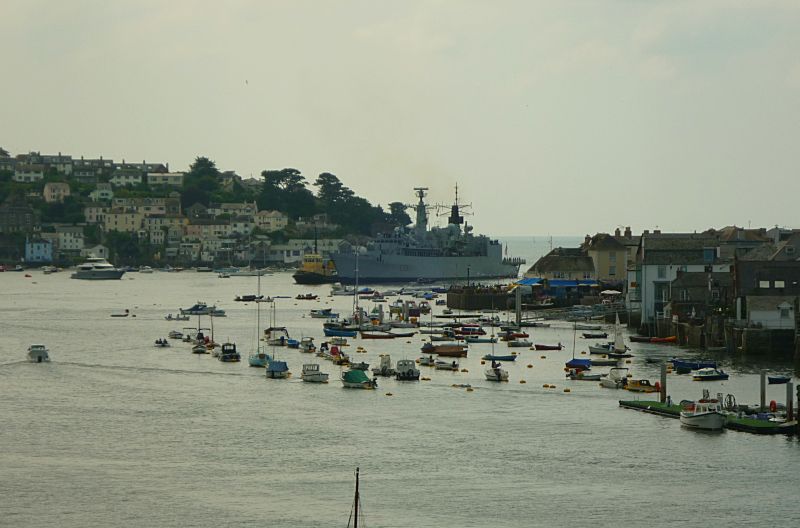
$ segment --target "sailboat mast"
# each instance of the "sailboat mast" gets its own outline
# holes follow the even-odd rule
[[[354,503],[354,528],[358,528],[358,522],[359,514],[358,510],[359,502],[359,467],[357,467],[356,472],[356,483]]]

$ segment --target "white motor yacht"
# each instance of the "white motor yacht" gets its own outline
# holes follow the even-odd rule
[[[306,382],[321,383],[327,383],[328,381],[329,374],[321,371],[319,364],[304,364],[302,368],[302,380]]]
[[[680,420],[681,424],[694,428],[708,430],[721,430],[724,426],[726,422],[726,415],[722,412],[722,408],[718,399],[701,399],[697,401],[684,404],[680,413]]]
[[[105,259],[97,257],[89,257],[86,262],[78,266],[76,271],[70,277],[74,279],[97,280],[108,280],[121,279],[126,270],[116,268]]]

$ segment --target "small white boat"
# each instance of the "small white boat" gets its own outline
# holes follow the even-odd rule
[[[325,373],[320,370],[320,365],[316,364],[304,364],[302,368],[302,372],[301,376],[302,380],[306,382],[317,383],[327,383],[328,381],[329,374]]]
[[[436,362],[435,358],[432,356],[423,356],[419,358],[419,365],[424,366],[431,366],[431,367],[435,366]]]
[[[167,339],[163,338],[158,338],[160,339],[155,340],[154,345],[159,348],[166,348],[171,346]]]
[[[208,350],[204,344],[196,344],[198,345],[194,345],[192,349],[192,353],[197,354],[208,354]]]
[[[442,370],[459,371],[459,363],[454,360],[452,361],[436,360],[435,365],[435,370]]]
[[[153,273],[154,269],[149,266],[143,266],[139,268],[139,273],[150,274],[148,273]]]
[[[35,363],[50,362],[49,352],[46,346],[41,344],[33,344],[28,347],[27,354],[29,361]]]
[[[618,367],[611,368],[607,377],[600,380],[600,386],[602,387],[616,389],[623,388],[627,380],[628,368]]]
[[[680,421],[684,426],[706,430],[721,430],[724,426],[726,422],[726,416],[722,411],[721,403],[715,399],[702,399],[695,402],[685,402],[682,406],[680,413]]]
[[[589,372],[585,370],[575,369],[569,369],[569,370],[566,376],[568,379],[582,381],[599,381],[607,375],[604,374],[597,374]]]
[[[314,344],[313,337],[303,337],[299,344],[299,348],[301,352],[308,353],[316,353],[316,345]]]
[[[416,367],[414,360],[399,360],[396,365],[395,374],[396,380],[402,381],[419,380],[420,372]]]
[[[383,376],[387,377],[395,375],[395,370],[392,366],[391,358],[389,354],[380,354],[380,366],[372,369],[373,375]]]
[[[581,330],[594,331],[601,330],[601,325],[581,324],[579,323],[574,325],[574,329],[577,330]]]
[[[334,336],[329,339],[329,343],[332,345],[341,346],[349,346],[349,344],[346,337]]]
[[[168,337],[171,339],[183,339],[184,335],[179,331],[173,330],[169,332]]]
[[[532,342],[522,339],[524,340],[516,340],[508,341],[507,344],[508,347],[520,347],[529,348],[534,345],[533,344]]]
[[[485,370],[485,376],[488,381],[495,381],[497,382],[508,381],[509,374],[506,370],[501,367],[501,364],[494,361],[492,361],[492,367]]]
[[[58,268],[54,266],[49,265],[47,266],[43,266],[41,269],[44,274],[51,274],[56,272],[60,270]]]
[[[186,321],[190,320],[190,316],[188,315],[179,315],[167,314],[169,315],[165,316],[165,320],[170,321]]]

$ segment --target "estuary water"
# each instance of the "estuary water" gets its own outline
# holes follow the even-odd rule
[[[361,491],[367,526],[398,527],[636,526],[756,526],[797,524],[800,444],[796,438],[764,437],[729,431],[709,435],[682,428],[678,421],[620,409],[616,400],[637,398],[631,393],[600,388],[595,382],[565,381],[562,367],[572,355],[573,331],[566,322],[533,331],[532,342],[567,344],[566,350],[542,352],[517,349],[522,358],[508,365],[510,383],[495,384],[484,381],[481,358],[493,345],[473,345],[462,365],[468,372],[421,371],[432,380],[412,383],[380,378],[378,391],[344,390],[338,380],[341,368],[297,350],[275,349],[294,374],[290,380],[268,380],[261,369],[247,367],[246,356],[255,347],[256,305],[233,302],[235,295],[256,293],[256,277],[219,278],[213,273],[129,273],[119,281],[72,281],[67,273],[0,273],[0,526],[97,527],[119,526],[198,527],[243,526],[345,527],[352,504],[355,466],[361,466]],[[329,286],[295,286],[288,272],[262,277],[262,294],[292,297],[277,300],[274,318],[295,337],[313,336],[322,341],[321,321],[307,316],[311,308],[332,307],[347,314],[352,299],[328,296]],[[235,340],[246,361],[235,365],[191,354],[189,346],[174,340],[168,349],[153,348],[153,340],[196,323],[166,322],[164,316],[199,300],[224,308],[228,317],[214,319],[215,341]],[[739,402],[758,401],[758,374],[727,357],[722,360],[730,381],[702,383],[670,374],[668,389],[674,400],[699,397],[702,389],[734,394]],[[347,352],[376,366],[379,353],[390,353],[393,360],[418,357],[422,336],[388,342],[355,340]],[[658,379],[658,367],[644,359],[700,354],[664,346],[632,344],[634,377]],[[319,362],[332,379],[327,385],[302,383],[299,373],[304,362]],[[50,346],[51,364],[25,363],[25,348],[33,342]],[[784,401],[784,387],[769,387],[768,399]],[[295,294],[317,292],[321,301],[295,301]],[[789,364],[767,364],[774,372],[791,373]],[[590,344],[578,337],[576,356]],[[354,354],[357,344],[366,347],[367,354]],[[126,309],[132,317],[110,318]],[[472,384],[473,393],[453,384]],[[262,328],[273,314],[264,312]]]

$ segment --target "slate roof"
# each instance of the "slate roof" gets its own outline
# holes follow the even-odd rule
[[[716,237],[708,234],[684,233],[674,233],[660,234],[642,234],[642,245],[644,249],[644,264],[669,265],[683,265],[702,264],[706,263],[703,249],[708,248],[715,248],[719,245]]]
[[[626,246],[617,240],[615,237],[605,233],[599,233],[592,237],[587,248],[588,250],[607,251],[622,251],[626,250]]]

